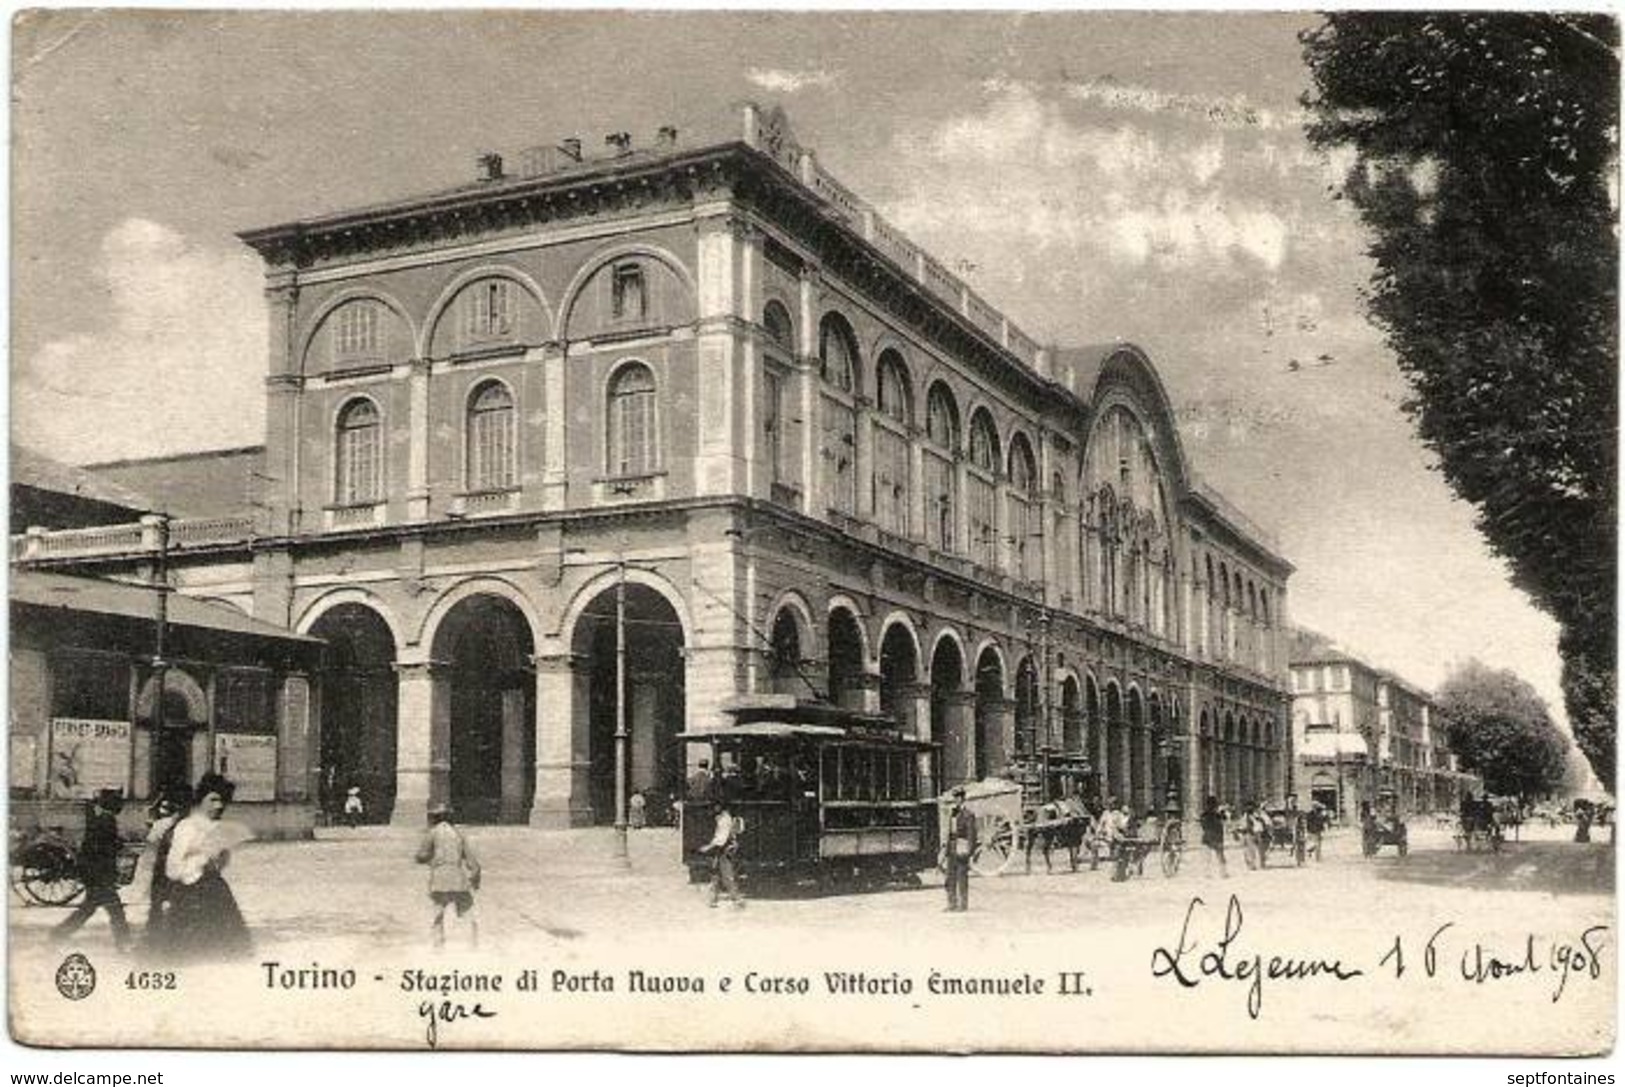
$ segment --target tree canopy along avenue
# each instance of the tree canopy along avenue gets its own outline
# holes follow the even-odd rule
[[[1617,230],[1618,26],[1603,14],[1338,12],[1301,38],[1312,77],[1310,141],[1322,149],[1349,148],[1355,157],[1339,197],[1352,200],[1371,232],[1375,266],[1368,304],[1413,389],[1406,407],[1452,488],[1478,510],[1478,525],[1494,549],[1510,561],[1517,584],[1560,623],[1565,703],[1576,740],[1603,786],[1614,789],[1617,478]]]
[[[1436,692],[1441,716],[1449,732],[1451,746],[1467,767],[1481,774],[1489,794],[1543,797],[1559,789],[1564,782],[1567,742],[1551,719],[1547,706],[1528,683],[1509,670],[1491,668],[1477,661],[1470,661],[1453,673]]]

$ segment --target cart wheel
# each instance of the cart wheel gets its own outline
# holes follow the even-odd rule
[[[1016,828],[1009,819],[1001,815],[990,816],[985,839],[979,846],[971,860],[971,867],[979,876],[994,876],[1003,873],[1012,862],[1018,851],[1016,847]]]
[[[1165,831],[1161,848],[1161,859],[1163,874],[1167,877],[1172,877],[1177,873],[1181,860],[1182,836],[1175,824]]]
[[[16,883],[25,896],[42,905],[54,906],[65,905],[83,893],[84,887],[78,876],[74,855],[68,847],[55,842],[37,842],[23,850],[19,859]]]

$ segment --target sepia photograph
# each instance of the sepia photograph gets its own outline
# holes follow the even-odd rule
[[[1615,829],[1620,39],[1611,11],[256,11],[31,9],[11,21],[7,1009],[13,1056],[84,1050],[1606,1057],[1617,1036]],[[1606,1083],[1594,1061],[1566,1061],[1558,1083]]]

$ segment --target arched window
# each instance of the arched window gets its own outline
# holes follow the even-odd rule
[[[877,406],[882,414],[904,427],[912,423],[912,399],[909,380],[903,359],[896,351],[888,350],[880,356],[877,380]]]
[[[959,447],[959,419],[954,399],[947,386],[939,382],[931,386],[927,399],[927,445],[923,459],[928,541],[933,546],[946,554],[956,549],[956,528],[958,513],[958,486],[954,458]]]
[[[833,388],[845,393],[851,394],[857,392],[857,352],[853,335],[844,320],[837,315],[829,314],[822,322],[820,340],[820,371],[822,379]]]
[[[997,478],[1001,465],[998,437],[990,415],[984,410],[979,410],[972,416],[969,438],[970,463],[974,470],[968,477],[967,509],[972,559],[990,569],[998,568],[997,507]]]
[[[873,430],[874,460],[871,482],[875,519],[880,528],[899,536],[909,536],[911,503],[910,492],[911,460],[908,429],[912,421],[912,398],[908,376],[902,357],[896,351],[888,350],[881,355],[877,367],[877,406],[880,417]]]
[[[656,387],[652,373],[647,366],[635,362],[624,365],[616,372],[609,387],[608,472],[611,476],[638,476],[654,472],[659,466],[659,438]]]
[[[477,387],[469,402],[466,426],[466,487],[473,492],[512,488],[517,482],[515,438],[515,411],[513,397],[505,385],[497,381],[489,381]]]
[[[830,313],[823,320],[820,331],[820,370],[824,386],[820,411],[821,441],[820,455],[824,490],[829,508],[848,516],[855,515],[857,508],[857,435],[855,397],[859,390],[855,339],[843,318]]]
[[[972,418],[970,437],[970,460],[974,466],[990,474],[997,475],[1000,466],[999,443],[995,427],[989,414],[984,410],[979,410]]]
[[[1017,434],[1010,442],[1008,512],[1013,577],[1021,581],[1033,581],[1041,573],[1036,558],[1040,553],[1039,540],[1043,531],[1035,509],[1036,464],[1032,450],[1024,435]]]
[[[379,502],[382,496],[382,433],[381,416],[375,402],[361,397],[349,403],[340,412],[337,424],[336,447],[336,499],[339,505],[362,505]]]
[[[793,325],[788,311],[785,306],[775,300],[769,300],[764,308],[763,325],[771,344],[787,352],[793,353],[795,349]]]

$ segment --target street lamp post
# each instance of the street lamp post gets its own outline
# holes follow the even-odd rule
[[[614,736],[615,752],[615,822],[617,857],[624,863],[629,862],[628,830],[628,721],[626,658],[626,565],[624,558],[618,564],[618,574],[616,588],[616,724]]]

